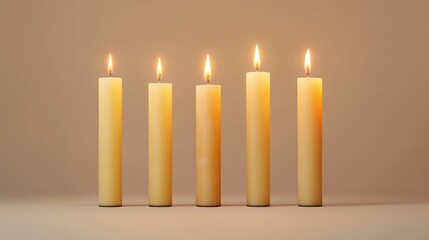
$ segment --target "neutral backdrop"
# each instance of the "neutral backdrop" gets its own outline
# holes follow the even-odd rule
[[[271,173],[272,193],[294,201],[297,187],[297,109],[296,78],[304,75],[304,55],[307,48],[312,50],[313,76],[322,77],[324,86],[323,184],[325,195],[336,194],[366,196],[384,194],[393,199],[400,196],[429,196],[429,109],[429,75],[428,70],[429,40],[428,1],[309,1],[295,0],[281,1],[227,0],[205,1],[16,1],[0,0],[0,196],[74,195],[85,194],[97,195],[98,161],[98,78],[107,75],[106,65],[109,51],[114,57],[114,76],[123,77],[123,196],[137,195],[145,199],[147,192],[147,99],[148,83],[156,81],[156,58],[161,56],[164,64],[164,81],[173,83],[173,188],[176,195],[194,193],[195,159],[195,85],[204,83],[203,74],[205,54],[211,54],[213,75],[211,83],[222,85],[222,193],[245,197],[245,72],[253,70],[253,53],[255,44],[259,44],[263,71],[271,71]]]

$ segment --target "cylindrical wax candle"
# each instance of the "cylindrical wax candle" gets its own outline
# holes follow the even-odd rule
[[[301,206],[322,206],[322,107],[322,78],[303,77],[297,79],[298,115],[298,197],[298,204]],[[310,71],[310,59],[309,51],[307,51],[306,62],[306,70],[308,76]]]
[[[149,83],[148,107],[149,111],[148,117],[149,125],[149,145],[148,149],[149,153],[149,173],[148,177],[149,189],[149,206],[172,206],[172,84],[168,83]]]
[[[221,86],[208,84],[206,85],[198,85],[196,88],[196,205],[203,207],[215,207],[221,205]],[[211,73],[206,72],[205,75],[208,81]],[[207,55],[207,61],[209,65],[209,59]],[[207,71],[207,62],[206,69]]]
[[[122,206],[122,78],[108,77],[106,78],[99,78],[99,206],[107,207]],[[109,71],[111,75],[111,55],[109,61]]]
[[[158,83],[153,83],[149,84],[148,105],[149,112],[148,116],[149,128],[149,145],[148,149],[149,153],[149,172],[148,176],[149,190],[149,206],[162,207],[172,206],[172,84],[168,83],[161,83],[162,71],[161,60],[159,57],[157,71]]]
[[[247,156],[246,169],[246,202],[247,206],[270,206],[270,73],[266,72],[248,72],[246,75],[246,130],[247,134],[246,141]],[[255,57],[255,68],[258,69],[260,65],[258,48],[256,46]]]

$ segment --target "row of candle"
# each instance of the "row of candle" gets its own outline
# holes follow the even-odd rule
[[[246,73],[246,156],[246,206],[270,206],[270,72],[260,72],[260,61],[258,45],[256,46],[254,58],[255,71]],[[310,51],[307,50],[304,64],[307,77],[297,79],[298,104],[298,206],[322,206],[322,79],[309,77],[311,68]],[[207,55],[204,73],[206,84],[196,86],[196,206],[214,207],[221,205],[221,86],[210,84],[211,76],[210,59]],[[112,59],[110,54],[108,66],[109,77],[99,79],[99,206],[122,206],[122,78],[112,77]],[[149,84],[148,93],[148,128],[149,142],[148,151],[149,159],[148,188],[149,206],[172,206],[172,83],[161,83],[162,72],[161,59],[158,59],[157,77],[158,82]]]

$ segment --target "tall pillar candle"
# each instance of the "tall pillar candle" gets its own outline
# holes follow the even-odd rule
[[[270,205],[270,72],[259,72],[260,63],[259,56],[258,46],[256,46],[254,63],[256,72],[248,72],[246,75],[246,130],[247,134],[246,141],[247,156],[246,169],[246,202],[247,206],[254,206],[261,207]]]
[[[162,83],[160,82],[162,74],[161,62],[158,58],[158,69],[157,73],[159,82],[149,84],[148,93],[148,107],[149,111],[148,118],[149,128],[148,126],[149,137],[148,141],[149,145],[148,149],[149,153],[149,172],[148,176],[149,190],[149,206],[162,207],[172,206],[172,83]]]
[[[210,77],[211,77],[209,56],[207,55],[205,76],[208,84],[196,86],[196,205],[202,207],[215,207],[221,205],[221,86],[209,84]]]
[[[298,186],[298,204],[301,206],[322,206],[322,107],[323,109],[322,100],[323,96],[322,91],[322,78],[315,78],[309,77],[310,69],[310,53],[308,49],[306,56],[305,67],[308,77],[298,78],[297,82],[298,110]]]
[[[112,63],[110,55],[108,69],[110,77],[103,78],[99,78],[99,206],[108,207],[122,206],[122,78],[111,77],[112,70]]]

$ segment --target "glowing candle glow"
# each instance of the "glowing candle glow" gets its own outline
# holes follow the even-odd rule
[[[159,83],[162,77],[162,71],[161,58],[158,58],[157,71],[157,76]]]
[[[211,73],[211,69],[210,58],[208,54],[207,53],[205,68],[204,73],[204,77],[207,81],[207,84],[210,83]]]

